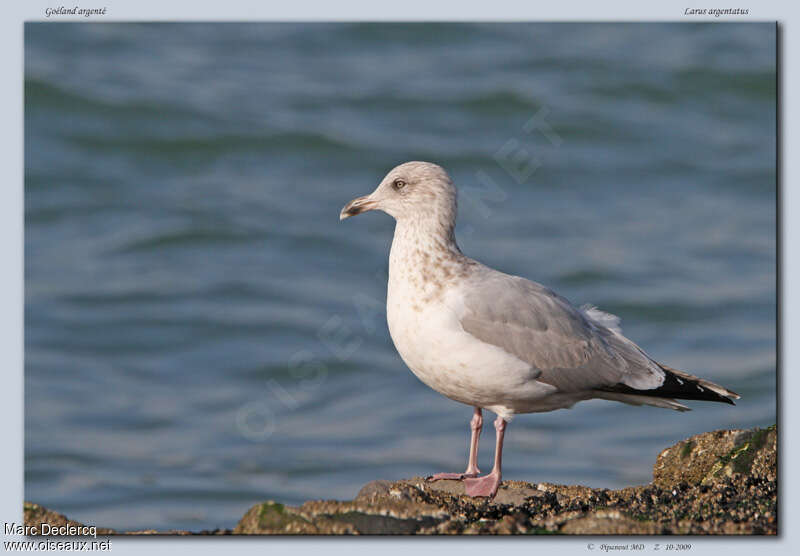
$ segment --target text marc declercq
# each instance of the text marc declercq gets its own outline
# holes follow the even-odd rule
[[[6,535],[45,536],[51,535],[58,536],[86,536],[97,537],[97,526],[75,525],[65,525],[57,526],[46,523],[42,523],[38,526],[34,525],[26,525],[6,522],[4,529]]]

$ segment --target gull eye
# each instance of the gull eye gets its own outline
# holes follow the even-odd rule
[[[406,182],[400,179],[395,179],[392,185],[392,186],[395,190],[399,190],[398,191],[402,189],[406,186]]]

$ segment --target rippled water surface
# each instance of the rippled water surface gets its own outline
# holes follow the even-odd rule
[[[85,521],[122,529],[231,527],[250,505],[268,498],[296,504],[310,498],[350,498],[366,481],[459,470],[465,464],[470,408],[446,400],[420,383],[403,365],[389,339],[384,310],[388,250],[393,228],[390,217],[372,213],[340,224],[337,213],[348,199],[370,192],[390,167],[409,159],[429,160],[445,165],[461,188],[458,239],[465,253],[499,269],[543,282],[578,304],[590,302],[623,318],[624,331],[658,360],[720,382],[744,396],[736,407],[692,402],[689,414],[596,401],[552,413],[520,416],[508,428],[504,475],[511,479],[616,487],[648,481],[658,451],[701,430],[771,424],[775,420],[776,330],[775,27],[767,24],[309,24],[68,24],[27,24],[25,40],[25,386],[26,498]],[[491,426],[480,453],[484,467],[490,466]],[[522,162],[500,165],[525,150]]]

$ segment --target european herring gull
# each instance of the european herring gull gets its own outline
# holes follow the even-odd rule
[[[456,190],[446,171],[436,164],[416,161],[401,164],[390,171],[372,194],[352,200],[341,211],[340,220],[371,210],[382,210],[396,219],[396,225],[389,260],[387,323],[395,348],[411,371],[424,383],[448,398],[474,407],[468,465],[464,473],[440,473],[429,478],[464,480],[467,495],[494,497],[501,482],[502,452],[505,429],[514,415],[568,408],[580,401],[597,398],[637,405],[643,404],[682,411],[690,409],[675,399],[706,400],[732,404],[740,395],[721,386],[656,362],[622,333],[619,318],[588,305],[578,308],[549,288],[529,280],[499,272],[463,255],[455,240]],[[477,460],[483,408],[497,414],[495,459],[492,472],[480,477]]]

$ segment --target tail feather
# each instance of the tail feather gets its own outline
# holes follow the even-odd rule
[[[659,367],[664,371],[665,375],[663,384],[657,388],[644,390],[636,389],[623,384],[619,384],[601,389],[605,392],[648,397],[676,399],[712,401],[735,405],[733,400],[740,399],[740,395],[726,388],[709,381],[658,363]]]

